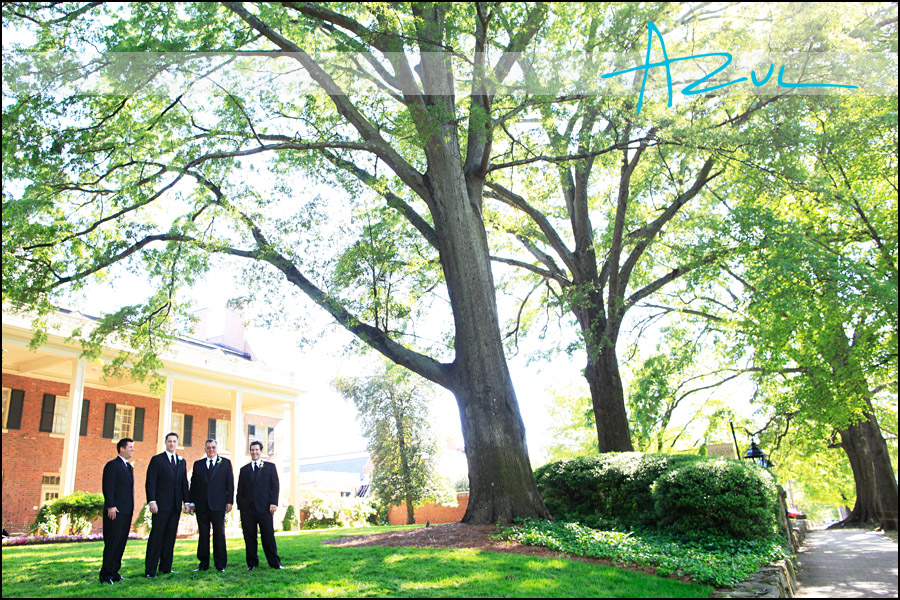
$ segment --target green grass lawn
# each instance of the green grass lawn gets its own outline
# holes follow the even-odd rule
[[[228,539],[229,566],[226,572],[192,573],[197,564],[195,539],[176,542],[174,567],[180,574],[160,575],[151,581],[142,577],[146,540],[128,540],[121,573],[128,580],[111,586],[102,586],[97,579],[102,557],[102,542],[58,544],[2,548],[2,597],[112,597],[123,598],[164,597],[436,597],[709,597],[712,588],[584,562],[462,549],[399,548],[393,547],[340,548],[321,545],[321,540],[353,534],[374,533],[396,528],[383,527],[351,530],[324,530],[278,535],[277,542],[286,570],[277,571],[267,568],[260,546],[261,567],[252,572],[245,572],[243,539],[237,537]]]

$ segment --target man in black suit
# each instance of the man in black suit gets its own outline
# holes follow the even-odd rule
[[[251,463],[241,468],[238,481],[237,502],[241,517],[241,524],[245,542],[247,570],[251,571],[259,565],[257,539],[257,526],[260,533],[264,552],[270,567],[282,570],[281,560],[278,555],[274,534],[273,516],[277,508],[279,495],[279,482],[276,465],[261,461],[262,442],[254,441],[250,445]]]
[[[189,500],[185,460],[175,453],[178,442],[178,434],[170,433],[165,436],[166,451],[154,456],[149,462],[145,488],[152,515],[151,533],[148,540],[145,564],[145,577],[150,578],[156,577],[157,567],[161,573],[173,573],[172,567],[174,547],[182,505]]]
[[[99,575],[101,583],[111,584],[123,580],[119,572],[125,547],[130,529],[134,510],[134,483],[133,466],[127,461],[132,457],[134,450],[133,439],[123,438],[117,442],[118,457],[111,460],[105,465],[102,476],[102,488],[104,497],[103,530],[104,549],[102,566]]]
[[[197,556],[200,562],[199,566],[195,571],[206,571],[209,567],[209,536],[210,524],[213,529],[213,554],[215,567],[220,572],[224,572],[227,564],[227,555],[225,533],[225,514],[231,511],[234,498],[234,478],[230,461],[217,455],[217,441],[210,439],[205,443],[206,457],[195,462],[191,479],[190,496],[193,510],[197,518],[199,532]]]

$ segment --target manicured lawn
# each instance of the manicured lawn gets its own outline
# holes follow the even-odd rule
[[[228,539],[229,567],[225,574],[216,572],[192,573],[196,565],[196,540],[184,540],[176,543],[174,568],[181,573],[147,580],[142,577],[146,541],[129,540],[121,572],[127,581],[104,587],[97,581],[102,555],[102,543],[57,544],[26,547],[5,547],[2,551],[2,597],[208,597],[460,597],[708,597],[713,588],[583,562],[457,549],[402,548],[388,547],[340,548],[321,545],[321,540],[351,534],[374,533],[393,528],[371,528],[355,530],[330,530],[278,535],[279,552],[287,569],[278,572],[263,566],[250,573],[245,571],[243,539]]]

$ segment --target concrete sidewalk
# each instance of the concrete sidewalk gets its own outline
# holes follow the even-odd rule
[[[800,567],[798,575],[799,589],[795,597],[802,598],[823,598],[898,597],[898,543],[879,532],[860,529],[836,529],[810,532],[797,558]]]

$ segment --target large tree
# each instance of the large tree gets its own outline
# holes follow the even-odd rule
[[[75,53],[35,54],[24,60],[33,73],[8,75],[7,83],[31,86],[4,103],[3,297],[14,305],[48,311],[59,288],[86,283],[89,277],[119,262],[149,271],[161,287],[144,308],[129,307],[103,323],[140,330],[152,338],[167,330],[176,312],[176,290],[205,270],[213,253],[264,262],[332,315],[337,322],[391,360],[450,390],[458,401],[468,461],[471,495],[464,521],[482,524],[548,514],[535,487],[527,453],[524,428],[504,355],[482,209],[483,190],[491,162],[492,133],[498,122],[494,86],[506,80],[521,51],[535,43],[549,12],[545,4],[522,5],[414,3],[409,5],[224,2],[153,4],[6,3],[3,8],[4,22],[33,32],[33,51],[52,52],[64,48]],[[370,182],[383,178],[388,201],[428,243],[441,266],[452,319],[452,359],[444,362],[409,347],[378,325],[348,311],[337,294],[323,289],[312,269],[318,256],[300,238],[301,219],[289,220],[306,194],[303,171],[331,181],[328,164]],[[247,171],[256,156],[270,157],[271,180],[290,171],[294,180],[273,185]],[[86,73],[112,88],[105,94],[83,93],[84,77],[74,83],[70,77]],[[332,202],[350,201],[350,193],[333,192]],[[225,51],[226,55],[196,56],[177,53]],[[255,54],[262,56],[249,66],[239,59]],[[284,56],[291,67],[264,60]],[[72,65],[80,59],[89,63],[80,71]],[[289,79],[299,68],[305,81]],[[462,63],[461,76],[454,71],[454,61]],[[138,53],[125,62],[120,53]]]
[[[730,234],[755,251],[734,258],[725,274],[727,290],[717,293],[712,286],[693,289],[691,313],[713,319],[724,329],[731,327],[737,343],[731,358],[736,362],[751,356],[750,370],[761,380],[761,395],[781,436],[806,420],[818,424],[806,430],[820,433],[819,443],[842,448],[852,471],[856,488],[855,506],[847,522],[854,524],[876,522],[887,528],[897,528],[897,477],[875,408],[878,393],[892,394],[895,407],[897,383],[897,126],[896,98],[852,97],[793,99],[779,108],[802,116],[786,131],[762,134],[769,150],[745,157],[748,168],[734,183],[734,227]]]
[[[573,98],[571,103],[539,105],[534,125],[504,129],[503,147],[516,171],[492,170],[486,195],[512,209],[489,214],[495,231],[512,236],[521,253],[497,252],[495,259],[524,269],[547,282],[545,300],[572,313],[587,357],[584,373],[590,389],[600,452],[632,449],[617,347],[627,317],[664,292],[680,293],[721,270],[729,257],[755,248],[721,234],[732,226],[728,196],[734,188],[718,179],[725,171],[741,173],[748,154],[767,151],[757,130],[779,134],[781,142],[792,148],[803,148],[794,124],[802,114],[773,110],[785,95],[710,97],[684,102],[674,109],[660,102],[637,104],[634,95],[612,92],[605,95]],[[559,77],[560,64],[577,71],[582,81],[590,81],[608,52],[646,51],[649,37],[655,58],[662,45],[647,25],[650,20],[668,41],[668,57],[680,56],[688,48],[726,48],[735,54],[763,45],[773,52],[815,47],[818,51],[883,49],[885,39],[867,49],[860,41],[878,37],[891,22],[889,6],[869,5],[846,12],[834,6],[769,5],[739,8],[650,4],[610,10],[594,5],[573,8],[587,27],[568,30],[552,60],[529,56],[520,62],[530,78],[550,82]],[[747,20],[777,22],[781,24],[748,36]],[[579,49],[581,60],[570,65],[559,58],[566,47]],[[675,42],[690,41],[676,49]],[[633,89],[642,86],[638,76]]]

